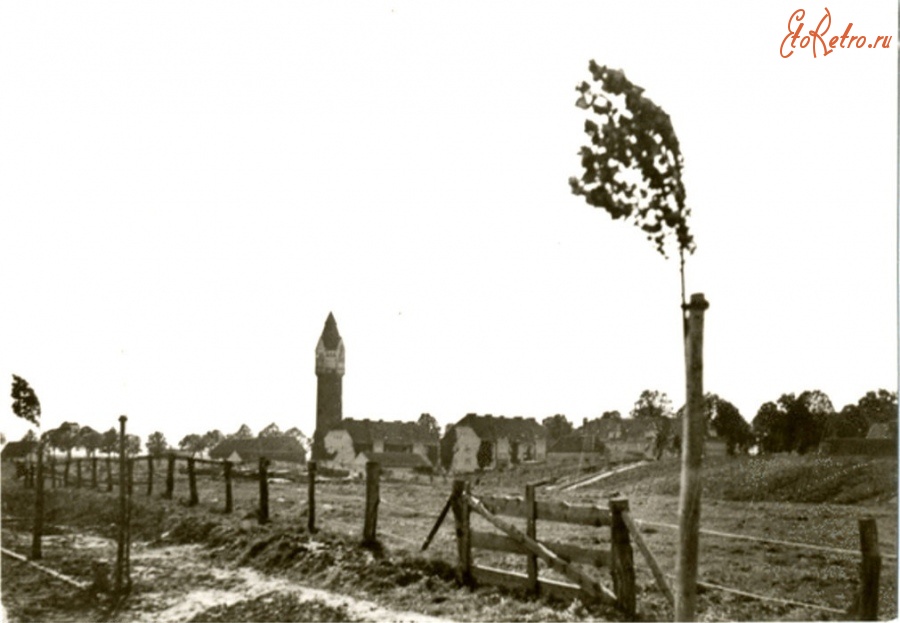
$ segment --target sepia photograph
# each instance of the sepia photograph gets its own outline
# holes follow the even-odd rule
[[[0,374],[7,390],[0,420],[0,621],[35,623],[609,621],[886,621],[898,619],[898,6],[897,2],[753,3],[575,0],[564,2],[193,0],[128,2],[0,2]]]

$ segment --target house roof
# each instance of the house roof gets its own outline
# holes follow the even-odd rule
[[[588,434],[587,439],[583,433],[577,432],[561,438],[552,443],[547,450],[548,453],[558,453],[603,452],[605,447],[601,437],[597,435]]]
[[[335,319],[332,313],[329,312],[320,340],[324,345],[327,350],[333,350],[337,349],[341,341],[341,337],[338,331]]]
[[[225,439],[209,452],[210,458],[221,459],[228,459],[233,453],[237,453],[243,461],[249,462],[257,461],[261,456],[273,461],[278,461],[298,463],[305,463],[306,454],[304,449],[298,440],[290,436],[259,437],[248,439]]]
[[[611,434],[615,432],[618,439],[641,439],[651,434],[656,434],[655,423],[647,419],[635,419],[631,418],[615,419],[611,418],[606,420],[593,421],[589,423],[587,429],[590,434],[597,435],[601,440],[605,440],[609,439]]]
[[[332,430],[346,430],[350,435],[354,443],[369,445],[379,439],[386,444],[399,445],[411,445],[415,443],[421,443],[427,445],[438,445],[440,440],[438,433],[430,431],[414,422],[395,421],[342,419],[344,420]]]
[[[432,468],[431,463],[424,457],[416,453],[396,452],[385,452],[379,453],[366,451],[359,454],[355,460],[358,461],[374,461],[379,463],[382,468],[410,468],[419,467]]]
[[[455,426],[466,426],[470,428],[482,439],[494,440],[504,438],[514,442],[528,442],[547,437],[546,429],[533,418],[494,416],[489,414],[481,416],[470,412],[458,422]]]
[[[5,446],[0,454],[0,458],[3,460],[12,460],[26,457],[30,453],[36,450],[38,443],[35,441],[10,441]]]

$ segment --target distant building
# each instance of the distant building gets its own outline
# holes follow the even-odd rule
[[[472,472],[479,469],[479,451],[487,459],[484,469],[491,469],[528,461],[545,461],[547,456],[547,430],[533,418],[494,416],[489,414],[481,416],[471,413],[461,419],[448,430],[442,442],[442,454],[452,457],[450,461],[450,470],[456,472]]]
[[[429,431],[415,422],[371,420],[367,419],[357,420],[347,418],[325,435],[324,444],[327,461],[335,466],[350,467],[357,464],[359,455],[366,453],[397,455],[418,455],[429,465],[436,465],[440,440],[438,434]],[[411,458],[407,460],[421,464],[417,459]]]
[[[368,451],[359,453],[350,466],[353,471],[364,474],[368,462],[373,461],[378,463],[382,471],[390,473],[394,477],[410,476],[419,473],[431,473],[434,467],[425,457],[417,453],[405,452],[373,452]]]
[[[313,460],[324,460],[326,456],[324,442],[327,433],[338,426],[342,419],[342,380],[345,370],[345,353],[343,341],[338,331],[333,313],[329,313],[315,351],[316,363],[315,371],[317,376],[316,423],[313,442],[312,455]]]
[[[248,439],[224,439],[209,452],[210,459],[229,460],[236,463],[253,464],[257,463],[260,457],[264,457],[273,462],[290,463],[301,465],[306,465],[306,452],[301,443],[294,437],[283,435],[282,436],[260,437]]]

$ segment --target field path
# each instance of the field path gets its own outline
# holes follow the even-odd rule
[[[316,601],[332,607],[345,609],[352,618],[367,621],[391,621],[417,623],[438,623],[440,619],[417,613],[390,610],[372,602],[325,590],[304,586],[291,581],[266,575],[246,567],[215,567],[205,560],[199,545],[179,545],[151,549],[133,553],[131,560],[134,585],[155,587],[149,590],[145,589],[131,597],[119,616],[124,620],[149,623],[155,622],[186,621],[215,606],[228,606],[265,596],[289,594],[302,602]]]

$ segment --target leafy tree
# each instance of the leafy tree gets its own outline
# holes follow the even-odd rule
[[[436,419],[428,413],[422,413],[417,421],[417,425],[436,438],[440,437],[440,427]]]
[[[884,389],[868,392],[858,401],[857,405],[861,413],[865,418],[869,426],[879,423],[892,424],[896,426],[898,419],[898,397],[896,392],[892,392]]]
[[[293,427],[284,432],[284,435],[291,437],[297,440],[308,454],[311,452],[312,440],[308,437],[297,427]]]
[[[261,438],[268,437],[279,437],[283,434],[277,424],[273,422],[264,428],[260,431],[258,436]]]
[[[869,426],[866,418],[863,414],[861,409],[855,404],[849,404],[844,406],[840,413],[834,413],[829,415],[826,420],[824,435],[825,438],[856,438],[866,436]]]
[[[20,441],[30,442],[34,442],[38,441],[38,437],[33,429],[29,429]]]
[[[158,431],[157,431],[150,434],[146,442],[147,453],[156,458],[163,457],[168,449],[168,444],[163,433]]]
[[[556,414],[541,421],[547,431],[548,437],[547,442],[549,443],[567,436],[573,432],[574,428],[571,422],[570,423],[564,414]]]
[[[78,432],[78,437],[77,446],[83,448],[89,457],[93,457],[102,444],[103,435],[99,432],[89,426],[82,426]]]
[[[204,447],[208,449],[214,448],[220,443],[225,440],[225,436],[219,429],[214,429],[204,434],[203,439]]]
[[[621,413],[617,410],[610,411],[604,411],[600,418],[602,420],[616,420],[621,421],[622,417]]]
[[[80,426],[74,422],[65,422],[57,428],[46,432],[44,436],[50,446],[65,452],[68,458],[71,458],[72,451],[77,445],[79,441],[79,434]]]
[[[671,406],[671,401],[665,393],[655,390],[643,390],[631,411],[630,416],[635,419],[671,418],[674,417]]]
[[[673,239],[680,258],[682,304],[685,304],[684,281],[685,253],[692,254],[696,246],[688,225],[689,210],[682,180],[683,157],[669,115],[660,107],[643,95],[643,89],[630,82],[621,71],[599,65],[593,60],[588,63],[593,85],[584,80],[576,89],[580,95],[575,105],[587,111],[584,129],[591,142],[580,149],[582,175],[568,179],[574,195],[582,196],[589,205],[604,209],[614,219],[629,221],[639,228],[654,245],[665,258],[667,242]]]
[[[719,437],[725,440],[727,455],[734,455],[738,448],[745,450],[753,443],[754,438],[751,426],[741,415],[738,409],[731,403],[715,394],[707,393],[704,398],[707,422]]]
[[[192,456],[201,452],[206,448],[204,438],[197,434],[188,434],[179,442],[178,447],[182,450],[190,452]]]
[[[765,453],[785,452],[789,446],[788,423],[786,414],[780,410],[776,404],[770,401],[762,404],[752,422],[752,427],[759,444],[760,450]]]
[[[254,437],[252,430],[248,425],[242,424],[240,428],[236,432],[229,436],[230,438],[239,439],[250,439]]]
[[[37,426],[40,426],[40,420],[41,410],[40,403],[36,394],[27,381],[13,373],[11,396],[14,400],[12,408],[15,415],[28,421]]]
[[[800,454],[804,454],[817,446],[825,434],[827,421],[833,417],[834,409],[828,396],[819,390],[803,391],[799,396],[792,393],[783,394],[776,403],[764,403],[753,422],[753,429],[759,441],[761,450],[765,452],[789,452],[796,451]]]
[[[134,434],[126,434],[125,439],[125,449],[126,455],[133,456],[140,454],[141,440],[139,436]]]
[[[493,449],[494,445],[492,441],[488,440],[482,440],[479,446],[476,456],[477,465],[480,470],[484,470],[490,467],[493,461],[494,450]]]
[[[112,427],[102,434],[102,440],[99,449],[108,455],[118,451],[118,441],[119,437],[118,433],[114,427]]]

